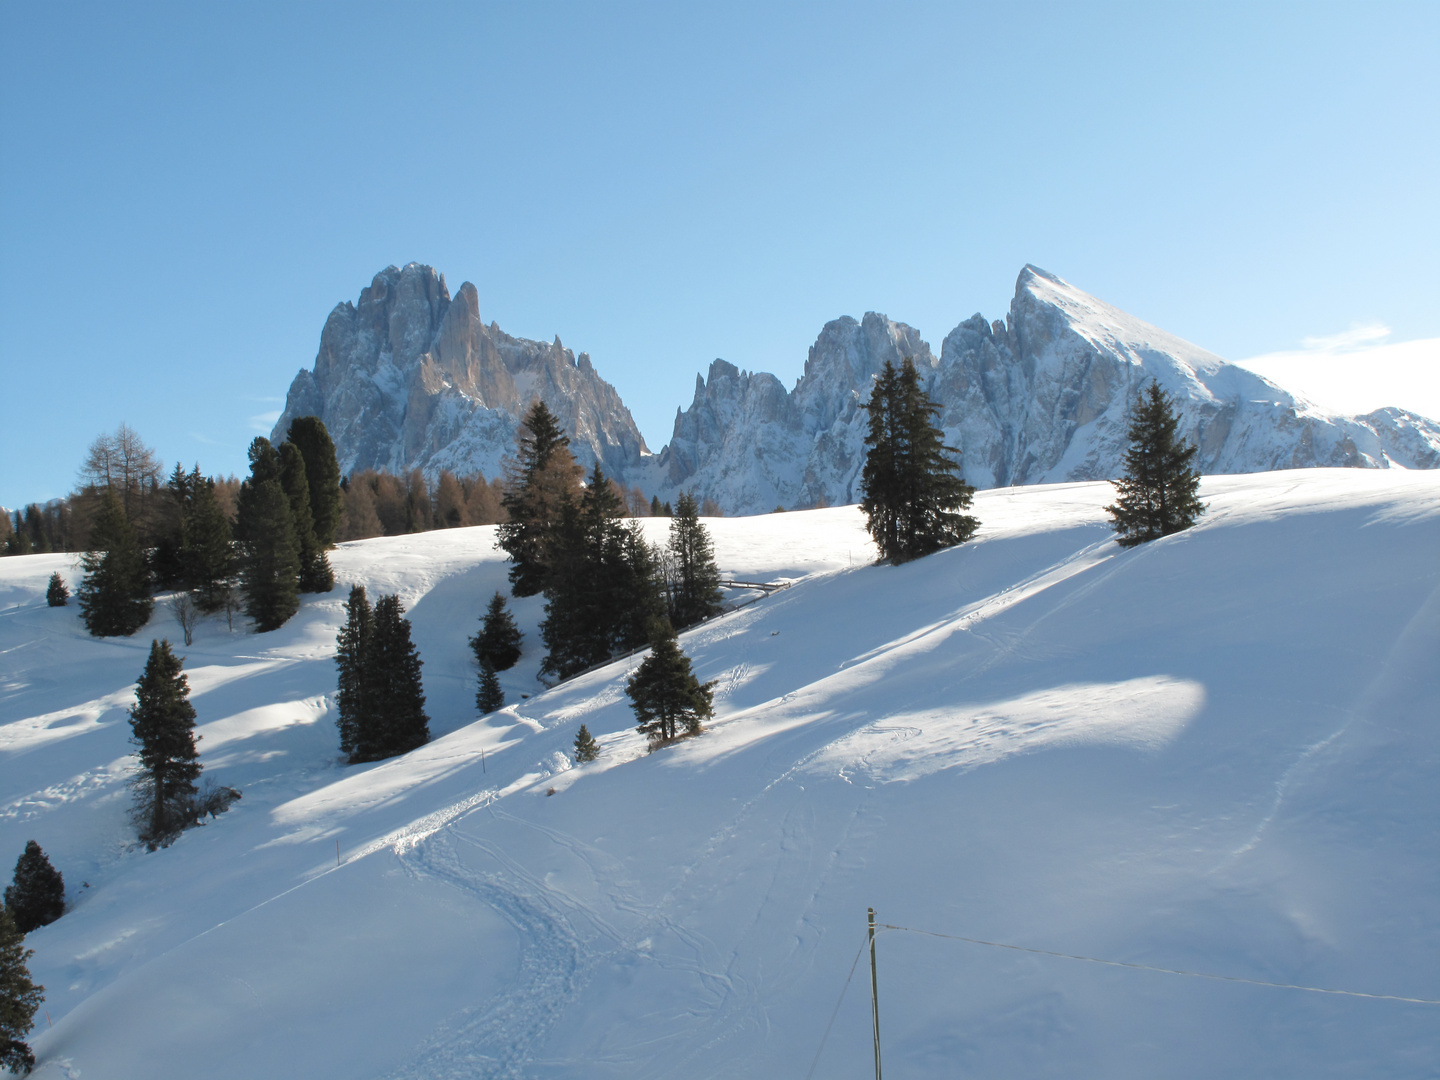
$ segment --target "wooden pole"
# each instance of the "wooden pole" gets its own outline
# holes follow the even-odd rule
[[[876,965],[875,930],[875,913],[873,908],[868,908],[868,933],[872,998],[872,1017],[875,1072],[876,1080],[881,1080],[881,1059],[878,1002],[878,985]]]

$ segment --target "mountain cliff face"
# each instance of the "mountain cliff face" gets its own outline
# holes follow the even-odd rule
[[[1019,276],[1008,318],[991,323],[977,313],[945,337],[938,360],[914,329],[871,312],[860,324],[846,317],[827,324],[810,353],[804,375],[788,395],[770,375],[745,373],[716,360],[689,410],[678,415],[671,444],[650,467],[662,497],[684,488],[715,498],[730,514],[858,501],[865,414],[860,407],[881,364],[911,355],[931,398],[942,406],[938,420],[950,445],[960,449],[965,479],[977,488],[1110,478],[1119,475],[1126,445],[1127,410],[1139,389],[1154,378],[1177,401],[1183,435],[1200,446],[1199,466],[1204,473],[1242,473],[1316,466],[1436,468],[1440,463],[1440,425],[1400,409],[1385,409],[1357,418],[1332,415],[1262,378],[1102,302],[1038,268],[1027,266]]]
[[[391,266],[377,274],[355,303],[337,304],[326,321],[313,370],[298,372],[271,439],[283,439],[293,418],[318,415],[332,434],[343,473],[370,468],[402,473],[419,467],[432,476],[447,468],[461,474],[482,470],[488,478],[499,474],[504,457],[513,454],[520,417],[536,397],[544,401],[569,432],[576,457],[587,467],[598,459],[607,472],[620,475],[635,468],[646,448],[635,423],[614,388],[598,376],[585,352],[577,357],[557,339],[549,344],[513,337],[481,321],[476,289],[467,281],[452,300],[443,276],[430,267],[412,263],[401,269]]]
[[[1440,468],[1440,423],[1391,407],[1358,418],[1333,415],[1251,373],[1098,300],[1037,267],[1023,268],[1006,320],[990,322],[977,313],[946,335],[937,358],[915,328],[874,313],[827,323],[809,352],[803,375],[789,392],[775,376],[715,360],[687,410],[678,410],[670,444],[652,456],[617,392],[597,375],[586,354],[510,336],[481,321],[475,288],[466,282],[452,301],[442,276],[426,265],[382,270],[354,305],[342,302],[328,316],[313,370],[299,371],[274,434],[280,439],[295,416],[319,415],[334,437],[342,468],[497,473],[513,450],[520,417],[534,398],[542,398],[562,422],[583,465],[599,460],[610,475],[668,501],[684,490],[716,500],[729,515],[857,502],[864,453],[865,403],[882,364],[913,357],[950,445],[960,449],[965,478],[978,488],[1117,477],[1121,472],[1129,403],[1152,378],[1174,397],[1183,435],[1200,446],[1199,466],[1204,473],[1239,473],[1321,466]]]

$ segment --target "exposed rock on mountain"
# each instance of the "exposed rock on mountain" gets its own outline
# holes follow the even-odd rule
[[[716,360],[689,410],[677,416],[672,442],[652,467],[663,496],[682,488],[713,497],[731,514],[858,501],[865,414],[860,408],[883,361],[912,356],[931,397],[943,407],[939,419],[950,445],[960,448],[966,480],[978,487],[1101,479],[1119,475],[1126,442],[1126,412],[1137,391],[1153,378],[1177,400],[1183,435],[1200,446],[1199,467],[1208,474],[1322,466],[1433,468],[1440,464],[1440,424],[1395,408],[1351,418],[1328,413],[1262,378],[1102,302],[1038,268],[1027,266],[1019,277],[1008,318],[991,323],[977,313],[946,336],[938,361],[914,329],[871,312],[860,324],[846,317],[827,324],[811,351],[804,374],[790,394],[770,375],[745,373]]]
[[[1098,300],[1032,265],[1022,270],[1006,320],[990,322],[977,313],[946,335],[938,359],[916,329],[877,314],[833,320],[823,328],[792,391],[771,374],[746,372],[721,359],[712,363],[688,410],[678,411],[671,443],[652,457],[618,393],[598,376],[585,353],[513,337],[481,321],[476,289],[466,282],[452,301],[441,274],[415,263],[380,272],[354,305],[342,302],[328,316],[313,371],[299,371],[274,435],[282,439],[293,417],[318,414],[332,433],[344,472],[360,469],[499,474],[526,406],[537,396],[559,417],[582,464],[599,460],[613,477],[669,500],[687,489],[734,514],[858,501],[866,414],[861,407],[882,364],[913,356],[951,446],[960,448],[965,478],[977,488],[1107,478],[1120,474],[1129,402],[1152,377],[1176,399],[1184,436],[1200,445],[1199,467],[1208,474],[1320,466],[1435,468],[1440,465],[1440,423],[1392,407],[1354,418],[1331,414],[1251,373]]]
[[[332,435],[343,472],[372,468],[400,473],[419,467],[432,476],[445,468],[464,474],[479,469],[492,478],[500,473],[502,459],[513,453],[519,418],[534,398],[542,399],[563,423],[578,459],[587,466],[599,459],[607,471],[620,476],[637,465],[646,448],[634,421],[613,387],[597,375],[587,354],[576,356],[557,339],[549,344],[513,337],[481,321],[476,289],[467,281],[452,300],[443,277],[430,267],[414,263],[384,269],[361,293],[357,304],[339,303],[327,318],[314,368],[297,373],[272,439],[283,439],[294,417],[319,415]]]

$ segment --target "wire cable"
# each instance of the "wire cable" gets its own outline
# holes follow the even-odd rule
[[[1324,994],[1425,1005],[1440,1005],[1440,1000],[1291,984],[1209,973],[1167,968],[1138,963],[1118,961],[1015,945],[889,924],[876,924],[878,929],[901,931],[991,947],[1110,966],[1183,976]]]
[[[819,1047],[810,1067],[806,1074],[805,1080],[811,1080],[842,1003],[847,990],[862,954],[868,941],[868,932],[867,937],[863,939],[852,963],[851,968],[821,1040]]]

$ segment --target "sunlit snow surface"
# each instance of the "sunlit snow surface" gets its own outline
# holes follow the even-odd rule
[[[1194,531],[1123,552],[1104,526],[1108,484],[1078,484],[981,492],[977,541],[900,568],[876,567],[857,509],[843,508],[710,522],[722,569],[748,580],[795,579],[796,585],[682,637],[701,678],[716,681],[717,718],[701,739],[647,756],[622,691],[631,658],[546,692],[538,683],[540,599],[515,602],[527,653],[503,679],[511,706],[474,723],[475,673],[465,641],[504,573],[489,527],[349,544],[332,554],[341,585],[272,635],[233,633],[209,619],[186,654],[207,775],[245,791],[232,811],[157,854],[129,844],[127,706],[152,636],[179,637],[163,606],[136,638],[98,641],[42,598],[51,570],[77,581],[71,556],[0,558],[0,860],[36,838],[65,875],[72,905],[62,920],[29,936],[49,1013],[32,1037],[44,1077],[804,1077],[862,940],[867,905],[885,922],[1057,951],[1269,980],[1440,999],[1440,476],[1428,473],[1311,470],[1206,479],[1209,513]],[[878,944],[885,1073],[893,1077],[1429,1077],[1440,1059],[1440,1008],[1177,978],[888,932]],[[358,768],[340,764],[331,708],[334,636],[349,583],[402,595],[422,654],[434,742],[403,759]],[[823,1078],[871,1075],[868,977],[861,963],[814,1074]],[[596,763],[572,769],[566,754],[582,721],[605,749]]]

